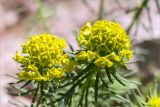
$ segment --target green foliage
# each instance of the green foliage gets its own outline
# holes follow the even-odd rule
[[[146,107],[156,102],[158,104],[159,99],[158,94],[155,101],[154,97],[149,102],[147,97],[142,94],[139,90],[139,83],[131,77],[132,81],[127,77],[122,74],[127,72],[123,69],[123,73],[121,68],[125,68],[126,70],[126,65],[132,55],[131,45],[130,40],[125,31],[118,23],[104,20],[100,21],[97,21],[92,27],[89,21],[86,25],[82,27],[78,36],[78,41],[81,49],[76,51],[72,50],[68,55],[63,49],[67,46],[64,40],[52,35],[48,34],[43,34],[32,36],[26,43],[22,45],[22,56],[17,51],[14,60],[21,64],[22,70],[18,75],[19,82],[10,84],[22,93],[11,93],[9,94],[21,96],[26,95],[32,95],[32,100],[31,107],[93,107]],[[16,86],[19,83],[25,83],[20,87]],[[29,84],[32,88],[26,88]],[[157,105],[152,107],[158,107]]]

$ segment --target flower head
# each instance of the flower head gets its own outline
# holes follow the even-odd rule
[[[28,80],[27,79],[31,80],[35,80],[39,81],[43,80],[46,81],[50,80],[54,78],[61,78],[64,74],[64,72],[68,70],[72,70],[74,66],[74,64],[73,62],[68,55],[64,53],[63,48],[67,47],[66,46],[66,44],[64,40],[52,35],[48,34],[42,34],[38,35],[32,36],[31,37],[26,43],[22,45],[22,53],[25,55],[19,55],[19,53],[17,51],[14,60],[24,65],[24,69],[19,75],[20,78],[24,80]]]
[[[153,97],[150,99],[149,100],[147,103],[149,107],[160,107],[160,98],[156,97]]]
[[[132,55],[131,45],[130,40],[124,29],[121,26],[121,25],[115,22],[111,22],[106,20],[100,20],[102,21],[97,21],[92,25],[91,26],[91,22],[89,22],[81,28],[80,33],[78,38],[78,42],[79,44],[85,51],[80,52],[76,57],[80,60],[86,60],[86,56],[89,56],[90,52],[89,54],[88,51],[92,52],[92,56],[91,56],[92,58],[89,59],[92,59],[94,61],[95,65],[100,66],[105,66],[110,67],[114,65],[116,63],[122,62],[124,65],[124,62],[128,61]],[[94,55],[98,56],[98,57],[92,57],[93,56]]]

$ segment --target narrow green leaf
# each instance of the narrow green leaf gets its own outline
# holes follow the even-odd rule
[[[102,79],[102,76],[101,79],[102,83],[108,90],[109,87],[107,83]]]
[[[20,93],[9,93],[10,95],[17,96],[24,96],[29,94],[33,92],[34,91],[36,90],[34,89],[24,92]]]
[[[74,77],[72,81],[72,82],[67,83],[59,87],[59,88],[63,88],[69,85],[74,83],[75,81],[76,83],[76,79],[77,80],[87,73],[88,73],[89,70],[93,68],[93,63],[92,63],[88,65],[84,70],[79,72],[77,75],[77,76]]]
[[[89,71],[88,71],[86,75],[82,76],[77,82],[76,80],[76,84],[75,82],[70,89],[64,94],[62,95],[64,96],[62,96],[54,101],[54,102],[58,102],[70,95],[72,95],[74,93],[74,89],[85,79],[93,73],[95,72]]]
[[[68,107],[71,107],[72,101],[72,95],[71,95],[69,100]]]
[[[17,84],[23,82],[25,80],[20,80],[16,82],[12,82],[8,84],[10,85]]]
[[[34,107],[34,104],[36,100],[38,91],[39,91],[39,83],[38,85],[32,98],[32,100],[31,107]]]
[[[88,107],[88,96],[90,83],[88,83],[85,95],[85,107]]]
[[[92,67],[93,69],[93,63],[92,63],[88,65],[84,70],[79,72],[77,76],[73,78],[73,81],[75,81],[80,78],[83,74],[86,74]]]
[[[111,77],[111,75],[109,71],[109,69],[108,71],[106,67],[105,69],[106,73],[110,82],[113,83],[113,81]]]
[[[72,52],[74,52],[74,48],[73,47],[68,41],[67,43]]]
[[[28,85],[31,81],[30,79],[29,81],[28,81],[22,86],[19,88],[21,89]]]
[[[111,73],[114,78],[121,84],[124,86],[126,86],[116,75],[115,73]]]
[[[73,34],[76,39],[78,38],[78,32],[75,30],[71,32],[73,33]]]
[[[133,83],[136,84],[141,85],[141,83],[133,81],[128,80],[117,74],[117,77],[124,81],[129,83]]]
[[[12,75],[8,74],[5,75],[12,78],[13,78],[17,80],[21,80],[20,79]]]
[[[138,88],[136,88],[136,90],[140,97],[145,101],[145,98],[144,97]]]
[[[130,101],[123,97],[117,94],[116,93],[116,97],[117,97],[125,102],[130,103]]]
[[[82,102],[84,97],[85,89],[85,87],[82,87],[82,91],[80,99],[78,106],[78,107],[81,106],[82,106]]]
[[[98,89],[99,77],[99,72],[97,71],[95,83],[95,105],[97,105],[98,99],[98,91],[99,87]]]
[[[72,92],[76,86],[77,86],[85,79],[94,72],[88,71],[88,73],[81,78],[74,84],[73,85],[68,91],[68,92]]]

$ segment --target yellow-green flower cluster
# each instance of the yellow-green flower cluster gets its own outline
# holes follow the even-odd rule
[[[102,21],[97,21],[92,25],[91,26],[91,22],[89,22],[81,28],[80,33],[78,38],[78,42],[80,46],[85,50],[83,51],[82,51],[76,55],[76,59],[79,60],[86,60],[90,61],[92,60],[96,66],[103,67],[101,66],[111,67],[116,63],[120,63],[124,64],[125,62],[129,60],[132,55],[131,45],[130,40],[124,29],[121,26],[121,25],[115,22],[108,21],[106,20],[100,20]]]
[[[153,97],[150,99],[149,100],[147,103],[149,107],[160,107],[160,98],[156,97]]]
[[[67,71],[74,69],[75,65],[74,63],[68,55],[63,52],[65,51],[61,50],[66,47],[66,44],[64,40],[52,35],[48,34],[41,34],[39,35],[31,36],[29,40],[24,44],[22,46],[22,53],[25,55],[19,55],[19,53],[17,51],[14,58],[17,62],[21,63],[24,67],[23,71],[18,75],[19,77],[20,78],[24,80],[31,80],[42,81],[40,80],[47,81],[57,78],[60,78],[65,75],[63,74]]]

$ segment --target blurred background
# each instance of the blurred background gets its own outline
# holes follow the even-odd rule
[[[29,36],[41,33],[50,33],[65,38],[68,42],[74,46],[74,49],[78,49],[78,47],[74,34],[78,33],[78,29],[88,21],[94,21],[98,19],[105,19],[118,22],[125,28],[127,32],[130,36],[132,41],[132,46],[134,50],[135,55],[132,61],[138,61],[135,63],[129,64],[129,68],[136,73],[138,77],[144,85],[152,81],[156,78],[160,78],[159,73],[160,75],[160,0],[0,0],[0,107],[15,107],[19,104],[28,104],[30,103],[29,97],[14,97],[7,94],[8,83],[15,80],[9,76],[14,75],[19,72],[19,65],[11,59],[15,54],[15,50],[21,51],[21,44],[25,42],[29,37]],[[18,104],[12,104],[16,101]]]

